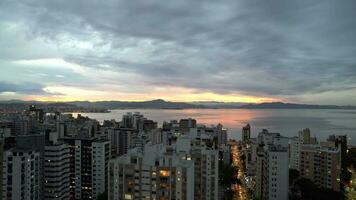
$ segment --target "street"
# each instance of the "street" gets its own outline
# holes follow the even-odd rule
[[[232,189],[234,192],[234,199],[239,200],[247,200],[248,198],[248,192],[246,187],[245,186],[245,177],[243,163],[241,159],[240,160],[241,153],[238,147],[239,144],[236,144],[231,147],[232,160],[232,164],[233,166],[238,168],[238,173],[234,174],[235,178],[238,178],[241,182],[241,186],[240,184],[236,184],[232,185]]]

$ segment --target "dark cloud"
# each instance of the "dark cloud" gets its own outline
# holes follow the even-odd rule
[[[56,0],[29,0],[18,2],[6,0],[1,6],[6,13],[9,7],[19,12],[10,11],[20,16],[10,16],[0,15],[4,19],[16,21],[22,20],[30,27],[30,35],[36,37],[44,37],[60,43],[62,34],[68,34],[77,39],[91,41],[95,32],[103,41],[95,42],[96,48],[86,51],[82,54],[63,52],[63,56],[67,61],[80,64],[100,70],[104,64],[110,66],[109,70],[131,72],[139,75],[143,78],[138,81],[154,85],[173,85],[221,93],[231,93],[238,92],[247,94],[277,96],[292,96],[303,94],[353,89],[356,87],[356,1],[351,0],[339,1],[324,0],[310,1],[306,0],[292,1],[279,0],[267,1],[250,0],[205,1],[175,1],[137,0],[123,1],[109,0],[105,1],[83,0],[70,1]],[[136,60],[121,55],[128,49],[138,49],[134,52]],[[106,45],[110,47],[104,54],[99,51]]]
[[[43,89],[44,87],[43,85],[35,83],[27,82],[17,83],[17,84],[5,82],[0,81],[0,93],[6,92],[10,92],[22,94],[31,95],[39,95],[48,94],[54,95],[56,94],[50,93],[48,92]]]

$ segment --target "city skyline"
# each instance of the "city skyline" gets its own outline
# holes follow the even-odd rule
[[[227,1],[223,3],[214,1],[176,1],[172,2],[152,1],[107,1],[103,2],[89,1],[15,1],[5,0],[0,3],[0,100],[14,99],[48,101],[67,101],[82,100],[99,101],[106,100],[143,101],[161,98],[170,101],[208,101],[256,103],[277,101],[314,104],[356,105],[356,78],[355,37],[356,33],[355,14],[356,3],[350,0],[342,1],[296,1],[287,3],[281,0],[270,2],[248,1]]]
[[[241,140],[233,139],[227,125],[218,123],[208,125],[194,118],[178,118],[160,123],[139,112],[124,112],[113,119],[106,117],[103,122],[98,115],[94,118],[82,114],[64,113],[32,106],[18,114],[2,114],[0,124],[0,155],[2,167],[0,173],[2,188],[0,192],[2,199],[29,199],[44,200],[56,198],[66,200],[73,199],[77,200],[150,199],[257,199],[275,200],[326,199],[353,199],[356,191],[351,187],[355,179],[354,174],[356,148],[349,143],[348,135],[332,134],[324,139],[318,137],[308,128],[295,132],[292,136],[264,129],[256,131],[249,123],[235,133],[241,134]]]

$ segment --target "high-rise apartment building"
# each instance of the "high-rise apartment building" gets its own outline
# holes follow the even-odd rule
[[[347,167],[347,160],[346,158],[348,146],[347,137],[347,135],[330,135],[328,139],[329,142],[333,142],[336,148],[337,146],[340,150],[341,156],[341,169],[342,167],[345,171]]]
[[[109,199],[141,199],[145,198],[156,199],[218,199],[218,151],[208,147],[203,143],[198,143],[193,139],[186,135],[177,136],[176,142],[169,145],[163,143],[159,144],[146,144],[144,150],[140,152],[140,148],[136,148],[129,151],[127,155],[124,155],[110,162],[109,195]]]
[[[120,199],[194,199],[194,165],[193,161],[184,159],[174,155],[163,155],[159,156],[156,154],[144,154],[137,152],[131,152],[128,154],[120,157],[110,162],[109,169],[109,200]]]
[[[251,128],[249,124],[247,124],[247,125],[243,127],[242,132],[242,141],[245,143],[247,143],[251,137]]]
[[[4,152],[3,163],[3,172],[2,195],[3,200],[17,200],[21,199],[26,200],[40,200],[41,198],[40,190],[41,184],[41,180],[40,153],[29,149],[24,149],[14,148]]]
[[[317,144],[317,141],[315,137],[311,137],[311,133],[310,129],[306,128],[301,131],[298,132],[298,136],[290,138],[289,145],[290,150],[289,165],[291,169],[294,169],[299,171],[300,167],[300,150],[303,145]]]
[[[278,133],[271,133],[264,129],[259,135],[258,146],[256,154],[257,154],[256,171],[256,193],[259,198],[267,200],[283,200],[288,199],[289,172],[288,161],[289,154],[288,147],[288,138],[283,137]]]
[[[28,135],[19,135],[14,138],[15,139],[14,143],[16,148],[21,149],[28,149],[39,153],[39,169],[40,167],[39,174],[39,187],[40,199],[43,199],[43,195],[44,181],[43,177],[44,167],[44,154],[45,140],[45,136],[42,134],[30,134]]]
[[[216,127],[216,132],[218,144],[220,146],[225,146],[227,143],[227,130],[224,128],[223,127],[221,124],[218,124]]]
[[[54,140],[46,141],[45,149],[44,154],[44,174],[43,172],[44,180],[44,199],[47,200],[55,199],[62,200],[69,200],[70,198],[70,149],[68,144],[62,142],[55,139]]]
[[[309,128],[306,128],[301,131],[299,131],[298,136],[300,143],[301,144],[316,144],[317,142],[317,141],[316,137],[312,137],[311,134],[311,132]]]
[[[82,200],[96,199],[98,195],[99,195],[107,191],[107,182],[108,178],[107,174],[108,164],[111,154],[110,141],[106,140],[99,139],[91,137],[78,137],[74,138],[64,138],[65,143],[69,144],[71,157],[70,162],[70,175],[71,199]]]
[[[289,168],[294,169],[299,171],[299,167],[300,153],[300,142],[299,137],[293,137],[290,139],[289,146],[290,150],[289,163]]]
[[[4,145],[4,138],[0,137],[0,186],[1,188],[3,184],[3,161]],[[0,200],[2,200],[2,188],[0,190]]]
[[[189,119],[181,119],[179,122],[179,127],[181,132],[190,132],[188,131],[192,128],[195,128],[197,124],[196,125],[196,120],[191,118],[187,118]]]
[[[133,113],[129,112],[124,115],[123,114],[121,125],[120,127],[123,128],[132,128],[140,131],[143,130],[143,123],[145,119],[143,115],[141,113],[137,112]]]
[[[339,180],[341,168],[341,158],[340,149],[335,147],[326,147],[319,145],[304,145],[301,147],[300,158],[300,174],[304,177],[309,179],[317,185],[321,187],[332,189],[336,191],[340,191],[340,185]]]
[[[265,150],[258,151],[257,164],[257,182],[257,194],[261,199],[274,200],[279,200],[288,199],[288,186],[289,182],[288,161],[288,148],[280,145],[269,145]]]
[[[256,173],[257,154],[258,145],[257,140],[256,138],[251,138],[247,144],[245,146],[244,153],[246,156],[245,167],[246,165],[246,171],[247,175],[252,176],[254,176]]]

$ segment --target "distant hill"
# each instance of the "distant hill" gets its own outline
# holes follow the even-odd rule
[[[73,104],[82,107],[93,107],[109,109],[162,109],[178,109],[199,108],[205,108],[205,107],[201,105],[197,105],[189,103],[179,102],[173,102],[165,101],[161,99],[156,99],[158,100],[144,101],[137,102],[123,101],[104,101],[92,102],[82,101],[72,102],[68,102],[69,104]]]
[[[298,104],[289,103],[277,102],[272,102],[270,103],[250,104],[240,106],[240,108],[247,109],[356,109],[356,106],[346,106],[326,105],[318,105]]]
[[[0,101],[0,109],[2,106],[3,109],[11,107],[21,109],[26,109],[30,104],[34,104],[44,108],[48,109],[52,108],[60,110],[81,110],[91,112],[99,111],[104,113],[106,110],[119,109],[356,109],[356,106],[347,106],[325,105],[316,105],[300,104],[277,102],[254,104],[250,104],[235,102],[219,102],[209,101],[187,102],[173,102],[167,101],[160,99],[155,99],[157,100],[135,102],[131,101],[99,101],[95,102],[85,101],[79,101],[60,103],[62,102],[49,102],[27,101],[16,100],[4,101]]]
[[[30,105],[34,105],[38,108],[44,109],[47,112],[57,112],[55,111],[64,112],[107,112],[107,110],[102,108],[88,107],[83,107],[72,104],[65,102],[49,102],[29,101],[15,100],[12,100],[8,101],[0,101],[0,113],[3,112],[21,112],[28,109]]]
[[[197,105],[204,106],[205,108],[218,109],[225,109],[223,108],[230,109],[239,108],[243,105],[246,105],[246,103],[232,102],[225,102],[207,101],[194,101],[196,102],[192,102],[192,104]]]

